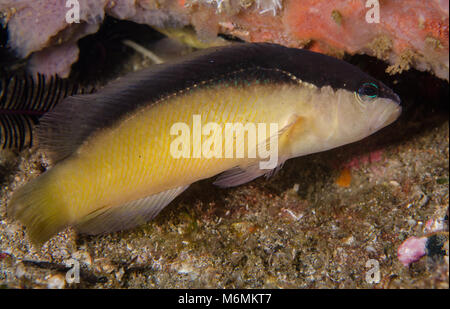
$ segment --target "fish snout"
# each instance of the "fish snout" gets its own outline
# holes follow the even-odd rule
[[[369,131],[373,133],[389,125],[398,119],[402,111],[402,107],[399,102],[401,102],[397,95],[393,92],[393,98],[391,99],[389,98],[379,99],[385,102],[382,103],[383,108],[380,108],[372,114],[372,121],[368,122],[370,123],[369,127]]]

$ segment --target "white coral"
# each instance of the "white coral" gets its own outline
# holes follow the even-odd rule
[[[276,16],[277,11],[282,9],[282,0],[254,0],[254,4],[255,3],[258,10],[259,10],[259,14],[264,14],[270,12],[272,12],[273,16]],[[233,0],[199,0],[197,1],[202,2],[209,5],[213,5],[216,9],[216,13],[221,13],[225,8],[226,6],[230,7],[233,3],[229,3]]]
[[[259,13],[262,14],[269,12],[272,12],[273,16],[276,16],[277,11],[282,9],[282,0],[255,0],[258,9],[260,9]]]

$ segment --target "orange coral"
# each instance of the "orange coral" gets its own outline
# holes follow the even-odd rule
[[[351,183],[351,178],[352,180],[350,169],[346,168],[344,168],[341,172],[339,176],[336,181],[336,184],[341,187],[349,187]]]
[[[237,36],[246,41],[256,42],[267,41],[294,47],[302,47],[306,45],[313,50],[334,55],[364,53],[372,55],[388,61],[392,64],[390,71],[395,73],[413,66],[421,70],[431,70],[440,78],[448,79],[448,27],[449,23],[448,11],[435,1],[429,1],[425,2],[417,0],[400,1],[390,0],[379,1],[380,23],[370,23],[366,20],[366,16],[372,8],[366,0],[353,0],[349,1],[333,0],[328,1],[312,0],[283,0],[283,8],[274,16],[270,14],[260,14],[255,3],[245,8],[239,7],[228,11],[218,12],[211,5],[212,1],[205,1],[197,0],[204,5],[197,6],[196,10],[205,11],[218,17],[219,24],[230,24],[234,26],[222,29],[227,33]],[[201,31],[202,24],[194,21],[197,30]],[[374,42],[390,42],[387,44],[374,44]],[[410,56],[405,58],[405,52]],[[196,18],[191,15],[191,20]]]

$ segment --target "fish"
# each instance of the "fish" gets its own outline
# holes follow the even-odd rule
[[[129,229],[148,222],[194,182],[216,176],[215,185],[225,188],[241,185],[263,175],[271,175],[289,159],[327,150],[361,140],[395,121],[401,114],[401,100],[390,88],[347,62],[315,52],[268,43],[240,43],[229,46],[206,49],[175,62],[154,65],[116,80],[94,93],[68,97],[42,117],[36,133],[39,148],[49,156],[53,166],[15,191],[7,207],[8,215],[22,222],[32,242],[42,244],[69,225],[80,233],[94,235]]]

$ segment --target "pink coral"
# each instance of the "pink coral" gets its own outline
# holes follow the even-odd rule
[[[449,80],[449,20],[448,1],[436,0],[431,1],[411,0],[400,1],[394,0],[375,1],[359,0],[346,1],[336,0],[323,1],[315,0],[269,0],[240,1],[224,0],[167,0],[163,2],[152,0],[79,0],[81,10],[80,15],[81,24],[66,24],[65,19],[66,11],[65,0],[36,1],[32,0],[4,0],[0,5],[0,12],[4,13],[9,21],[10,44],[20,56],[24,56],[50,46],[58,46],[66,41],[74,43],[81,37],[96,31],[106,13],[120,19],[125,19],[158,27],[179,27],[190,24],[194,26],[200,37],[208,39],[220,32],[233,35],[247,41],[254,42],[267,41],[293,47],[308,47],[316,51],[339,56],[345,53],[373,55],[390,63],[389,72],[396,73],[414,67],[423,71],[427,70],[444,79]],[[365,19],[371,7],[366,4],[379,3],[379,23],[370,23]],[[90,26],[83,29],[82,23]]]
[[[399,247],[397,252],[399,261],[406,267],[407,267],[412,263],[417,261],[426,254],[426,247],[427,237],[422,237],[418,238],[413,236],[404,241]]]

